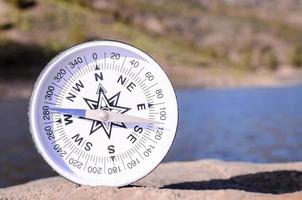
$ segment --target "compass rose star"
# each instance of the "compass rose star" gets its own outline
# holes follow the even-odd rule
[[[96,100],[89,99],[87,98],[83,98],[84,100],[87,104],[89,108],[93,110],[98,109],[104,109],[112,112],[121,113],[119,114],[125,113],[130,110],[130,108],[119,106],[117,105],[119,100],[120,94],[120,92],[116,93],[115,95],[110,98],[107,97],[103,88],[100,88],[98,94],[98,99]],[[110,140],[111,135],[112,127],[112,126],[116,126],[124,128],[127,128],[124,123],[120,122],[104,122],[93,120],[89,135],[90,135],[98,130],[98,129],[103,128],[104,131]]]

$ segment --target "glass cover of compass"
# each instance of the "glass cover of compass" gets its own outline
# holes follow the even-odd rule
[[[169,150],[175,137],[178,119],[178,113],[177,102],[174,90],[166,74],[158,63],[144,52],[130,45],[121,42],[104,40],[82,43],[62,52],[48,63],[40,75],[35,85],[30,102],[29,115],[30,127],[33,139],[38,150],[46,162],[59,174],[69,180],[78,184],[96,186],[123,186],[135,182],[148,174],[159,165]]]

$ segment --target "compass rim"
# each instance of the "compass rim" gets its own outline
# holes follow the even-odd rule
[[[158,167],[167,156],[171,149],[176,137],[179,124],[179,112],[178,99],[175,90],[169,77],[163,67],[150,55],[144,51],[137,47],[131,44],[121,41],[117,40],[105,39],[100,40],[96,40],[80,43],[64,49],[48,62],[40,73],[35,83],[31,96],[29,103],[29,107],[28,111],[30,131],[32,137],[36,148],[39,153],[49,166],[59,175],[64,178],[74,183],[79,185],[100,186],[105,186],[120,187],[128,185],[138,181],[149,175],[151,173]],[[159,66],[161,70],[165,75],[169,83],[169,87],[172,89],[174,97],[176,109],[176,123],[173,129],[174,134],[173,138],[170,143],[168,148],[163,157],[159,162],[156,162],[150,171],[146,171],[146,174],[141,177],[134,179],[129,182],[121,184],[108,185],[104,184],[99,184],[99,181],[94,181],[83,179],[78,175],[73,175],[69,172],[61,168],[50,153],[45,149],[47,149],[40,136],[41,135],[37,128],[37,122],[35,114],[37,110],[36,106],[39,99],[39,94],[41,87],[49,72],[60,60],[65,58],[69,55],[75,52],[87,47],[97,46],[101,43],[116,46],[124,48],[130,51],[134,50],[134,52],[140,52],[140,56],[149,58],[147,60],[152,62]]]

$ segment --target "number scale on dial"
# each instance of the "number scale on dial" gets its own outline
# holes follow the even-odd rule
[[[114,41],[94,41],[77,45],[63,52],[53,59],[45,68],[40,75],[33,91],[29,111],[30,125],[33,138],[38,150],[49,165],[62,176],[76,183],[86,185],[123,186],[134,182],[149,174],[162,161],[172,144],[176,132],[178,116],[177,102],[173,88],[167,76],[159,64],[154,61],[150,56],[138,49],[125,43]]]

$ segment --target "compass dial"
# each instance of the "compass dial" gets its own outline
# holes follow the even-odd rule
[[[92,41],[75,46],[61,53],[50,62],[40,75],[34,89],[31,99],[29,113],[31,132],[37,148],[48,164],[62,176],[76,183],[86,185],[123,186],[136,181],[148,174],[162,161],[172,144],[176,131],[178,116],[177,102],[173,88],[167,76],[158,63],[145,53],[138,49],[127,44],[115,41]]]

